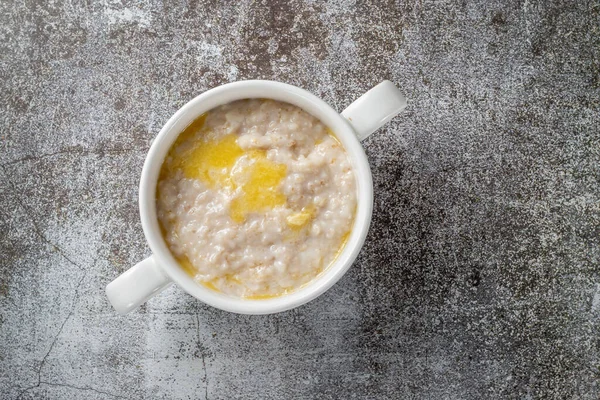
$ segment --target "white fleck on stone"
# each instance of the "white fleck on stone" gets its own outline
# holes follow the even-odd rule
[[[137,25],[142,27],[147,28],[151,25],[152,19],[149,13],[143,10],[126,8],[118,10],[108,8],[104,10],[104,14],[108,19],[109,26],[110,25],[132,23],[136,23]]]
[[[239,71],[236,65],[230,65],[228,70],[227,77],[229,81],[233,81],[237,80],[238,75]]]
[[[600,284],[598,283],[596,285],[596,289],[592,300],[591,311],[593,312],[598,312],[596,311],[600,310]]]

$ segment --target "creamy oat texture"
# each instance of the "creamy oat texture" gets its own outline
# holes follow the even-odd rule
[[[355,177],[349,160],[342,146],[319,120],[295,106],[270,100],[248,99],[220,106],[197,119],[181,134],[170,150],[162,168],[157,191],[158,216],[167,244],[184,269],[198,282],[208,287],[237,297],[250,298],[267,298],[288,293],[310,281],[331,264],[343,247],[353,223],[356,205]]]

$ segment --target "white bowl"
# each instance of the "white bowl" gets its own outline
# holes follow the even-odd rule
[[[174,283],[193,296],[207,304],[226,311],[248,314],[264,314],[280,312],[302,305],[323,293],[341,278],[356,258],[363,244],[370,225],[373,201],[373,189],[371,173],[367,159],[360,141],[396,115],[406,107],[406,99],[390,81],[384,81],[358,99],[340,114],[319,98],[308,92],[292,85],[271,81],[252,80],[235,82],[212,89],[194,98],[175,113],[161,130],[152,144],[143,167],[140,184],[140,212],[143,229],[153,255],[139,263],[108,284],[106,292],[113,307],[122,314],[132,311],[148,299]],[[180,133],[200,115],[220,105],[247,98],[266,98],[286,102],[297,106],[316,117],[333,131],[344,147],[352,163],[357,183],[357,210],[350,236],[342,252],[330,266],[312,281],[297,290],[283,296],[261,300],[241,299],[217,292],[195,282],[180,266],[169,250],[161,234],[156,211],[156,187],[161,166],[170,147]]]

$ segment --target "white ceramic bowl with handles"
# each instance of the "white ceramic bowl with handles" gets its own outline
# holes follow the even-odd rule
[[[371,173],[367,159],[360,142],[406,107],[406,99],[390,81],[384,81],[363,95],[340,114],[318,97],[298,87],[273,81],[251,80],[226,84],[210,90],[194,98],[175,113],[161,130],[152,145],[145,161],[141,175],[139,204],[142,226],[153,255],[134,266],[106,286],[106,293],[113,307],[122,315],[129,312],[174,283],[193,296],[207,304],[226,311],[247,314],[266,314],[279,312],[299,306],[319,296],[339,280],[353,263],[363,244],[370,225],[373,202],[373,189]],[[288,295],[263,300],[252,300],[237,298],[209,289],[195,282],[179,265],[167,246],[161,234],[156,209],[156,187],[162,163],[170,147],[181,132],[200,115],[220,105],[247,98],[266,98],[290,103],[301,108],[317,118],[332,130],[345,148],[353,166],[357,182],[357,210],[351,234],[343,251],[326,270],[306,285]]]

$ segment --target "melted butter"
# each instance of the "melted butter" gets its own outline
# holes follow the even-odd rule
[[[310,222],[311,222],[315,215],[315,211],[314,207],[305,207],[299,212],[294,213],[285,218],[288,225],[292,230],[296,231],[300,230],[304,227]]]
[[[189,142],[191,146],[197,134],[199,134],[203,129],[207,114],[203,114],[197,118],[179,134],[175,141],[172,145],[164,162],[161,168],[159,179],[164,179],[173,173],[181,162],[181,155],[177,155],[177,148],[185,142]]]
[[[172,147],[172,149],[184,142],[187,141],[193,140],[197,134],[201,132],[204,127],[205,122],[207,117],[207,113],[201,115],[197,118],[187,127],[186,127],[184,131],[179,134]]]
[[[244,296],[243,299],[250,300],[265,300],[280,297],[285,295],[297,289],[290,288],[286,288],[281,291],[273,294],[266,293],[260,294],[253,294]],[[302,287],[304,286],[303,284]]]
[[[327,136],[328,136],[335,141],[334,142],[338,145],[342,145],[341,144],[339,140],[336,135],[335,135],[331,129],[327,128],[326,131]],[[319,145],[323,143],[326,137],[325,135],[324,137],[318,138],[315,142],[315,146]]]
[[[256,294],[242,297],[245,299],[250,300],[265,300],[280,297],[288,293],[288,291],[285,291],[274,294]]]
[[[336,144],[341,146],[341,144],[339,140],[335,134],[328,127],[326,131],[328,136],[334,140]]]
[[[341,241],[339,245],[338,249],[334,257],[332,262],[334,262],[339,256],[345,248],[350,236],[351,232],[351,230],[349,230],[341,237]]]
[[[240,181],[241,194],[232,200],[230,208],[230,216],[234,221],[239,223],[243,222],[248,214],[255,212],[263,212],[281,205],[285,205],[287,200],[285,195],[279,189],[282,181],[285,177],[287,172],[287,167],[283,164],[278,164],[268,160],[264,151],[253,151],[248,154],[253,160],[252,164],[248,166],[241,171],[236,172],[236,182]]]
[[[192,264],[186,256],[182,256],[184,257],[177,257],[177,260],[179,264],[185,272],[189,275],[193,277],[195,276],[197,271],[196,270]]]
[[[237,135],[231,134],[216,140],[202,140],[201,136],[203,132],[206,115],[202,115],[181,133],[170,150],[167,158],[161,169],[161,179],[172,175],[178,170],[182,171],[185,177],[191,179],[198,179],[213,188],[227,188],[233,190],[240,188],[239,195],[232,200],[230,210],[230,216],[234,222],[242,223],[250,213],[267,211],[275,207],[286,204],[286,197],[279,188],[287,172],[287,167],[283,164],[278,164],[268,160],[265,151],[256,150],[244,151],[237,143]],[[250,161],[244,168],[235,168],[237,162],[243,156],[249,157]],[[180,145],[184,145],[184,149],[180,151]]]
[[[220,292],[220,290],[215,286],[213,281],[210,281],[206,282],[200,282],[203,286],[207,287],[207,288],[217,292]]]
[[[218,289],[217,284],[217,280],[220,278],[215,278],[215,279],[208,281],[201,281],[200,283],[204,286],[212,290],[217,292],[221,292],[222,291]],[[224,276],[225,283],[230,285],[234,284],[235,285],[239,285],[243,283],[237,278],[239,277],[229,274],[228,274]]]
[[[186,178],[195,179],[200,179],[205,183],[212,187],[232,187],[231,176],[231,170],[240,156],[245,153],[238,145],[236,141],[237,135],[231,134],[218,140],[202,142],[200,141],[193,147],[188,150],[184,151],[175,164],[175,168],[182,170]]]

